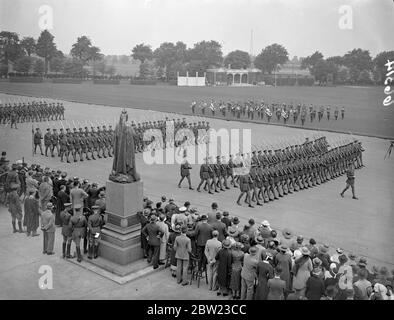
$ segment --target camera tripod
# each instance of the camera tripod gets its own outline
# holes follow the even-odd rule
[[[388,149],[384,158],[385,160],[386,158],[387,157],[389,158],[391,154],[391,152],[394,146],[394,141],[391,141],[390,145]]]

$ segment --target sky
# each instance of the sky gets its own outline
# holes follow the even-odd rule
[[[163,42],[183,41],[191,48],[194,43],[204,40],[215,40],[222,44],[222,49],[224,54],[237,49],[250,52],[256,55],[266,46],[276,42],[283,45],[289,53],[290,59],[294,56],[305,57],[318,50],[326,57],[343,54],[355,48],[368,49],[373,56],[382,51],[394,50],[394,0],[193,0],[39,0],[0,0],[0,30],[15,31],[22,37],[29,36],[38,37],[43,27],[47,27],[54,36],[58,48],[68,55],[78,36],[86,35],[105,55],[130,55],[132,48],[139,43],[150,44],[154,50]]]

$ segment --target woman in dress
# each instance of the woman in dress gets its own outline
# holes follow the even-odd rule
[[[257,270],[258,284],[256,288],[256,294],[255,299],[258,300],[267,300],[268,292],[268,280],[274,277],[274,269],[272,265],[271,264],[273,257],[273,255],[269,252],[265,252],[267,253],[262,253],[261,261],[258,263]]]
[[[305,296],[306,283],[310,276],[311,271],[313,270],[313,266],[310,257],[310,250],[306,247],[302,247],[301,250],[302,256],[296,259],[294,264],[293,271],[294,278],[293,279],[293,287],[300,296]]]
[[[236,242],[233,246],[231,263],[232,261],[232,267],[230,284],[230,288],[232,291],[232,295],[233,299],[240,299],[241,283],[241,272],[243,263],[244,253],[241,249],[242,248],[242,244],[240,242]]]

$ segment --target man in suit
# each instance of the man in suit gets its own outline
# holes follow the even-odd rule
[[[187,274],[189,262],[189,255],[192,251],[191,244],[191,240],[186,235],[187,229],[184,225],[181,230],[181,235],[175,238],[174,244],[175,256],[177,263],[177,272],[176,270],[177,278],[177,282],[178,284],[182,283],[183,286],[188,285]]]
[[[54,215],[52,211],[53,207],[53,204],[49,201],[46,205],[46,210],[42,212],[41,217],[41,231],[42,229],[44,235],[43,240],[43,254],[47,254],[50,255],[54,254],[53,250],[55,238],[55,219]]]
[[[153,269],[157,269],[159,265],[159,254],[161,241],[162,233],[159,226],[157,225],[156,220],[157,222],[157,217],[153,214],[150,218],[150,223],[149,223],[143,228],[142,233],[142,234],[147,238],[149,247],[147,262],[149,263],[153,262]]]
[[[72,205],[72,206],[74,210],[76,206],[79,206],[84,207],[84,199],[88,197],[88,195],[84,190],[79,187],[79,183],[78,181],[74,181],[73,184],[73,189],[71,189],[70,194],[70,198]],[[75,211],[74,214],[75,216]]]
[[[181,188],[181,184],[185,177],[187,180],[189,185],[189,189],[192,190],[194,190],[191,185],[190,173],[190,169],[192,169],[191,165],[190,165],[185,156],[185,159],[183,163],[181,165],[181,169],[180,171],[181,175],[181,179],[178,184],[178,187]]]
[[[207,240],[204,253],[207,260],[207,270],[208,282],[209,290],[215,290],[218,288],[217,283],[217,270],[218,264],[215,258],[222,246],[222,243],[218,240],[219,232],[220,231],[214,230],[212,232],[212,239]]]
[[[254,293],[254,282],[257,277],[257,267],[259,260],[258,255],[257,257],[258,249],[255,247],[251,247],[249,250],[250,253],[245,253],[243,265],[241,273],[241,300],[252,300]]]
[[[160,249],[159,258],[159,263],[160,265],[164,265],[167,257],[167,244],[169,236],[169,228],[166,222],[166,217],[164,214],[160,214],[159,219],[157,223],[163,235],[161,239]]]
[[[219,232],[218,239],[221,242],[226,238],[227,234],[227,228],[225,224],[221,221],[221,215],[218,211],[218,213],[216,213],[216,221],[209,223],[213,228],[213,229],[218,231]]]
[[[211,212],[208,213],[208,223],[210,223],[215,222],[217,218],[216,217],[217,213],[219,213],[218,208],[218,204],[215,202],[214,201],[211,205],[211,210],[212,208]]]
[[[199,269],[200,271],[204,265],[205,268],[206,264],[205,251],[206,242],[210,239],[212,238],[212,234],[213,228],[212,226],[208,224],[208,220],[206,215],[202,215],[200,223],[197,224],[196,228],[192,234],[196,239],[197,245],[197,254],[199,258]]]

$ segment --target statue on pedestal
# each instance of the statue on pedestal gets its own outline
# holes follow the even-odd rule
[[[135,151],[134,136],[135,138],[136,134],[132,126],[127,123],[128,119],[128,115],[126,110],[124,108],[120,116],[119,122],[116,126],[114,133],[114,155],[112,171],[109,177],[109,180],[119,183],[130,183],[135,182],[140,180],[140,175],[136,172]]]

